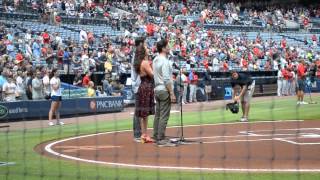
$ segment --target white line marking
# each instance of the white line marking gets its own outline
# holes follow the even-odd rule
[[[0,162],[0,167],[3,166],[14,165],[16,163],[12,162]]]
[[[90,163],[92,163],[108,165],[119,167],[141,168],[156,169],[179,170],[189,170],[212,171],[222,171],[245,172],[320,172],[320,169],[257,169],[235,168],[210,168],[188,167],[183,167],[161,166],[152,166],[132,164],[116,163],[107,162],[99,161],[84,159],[67,155],[58,153],[53,150],[52,149],[53,146],[60,143],[76,139],[84,138],[99,135],[128,132],[133,131],[131,130],[125,130],[121,131],[117,131],[100,133],[80,136],[76,137],[69,138],[53,142],[47,145],[46,145],[45,149],[48,153],[68,159],[85,162]],[[190,125],[184,127],[209,126],[227,125],[242,124],[247,124],[242,122],[237,122],[235,123],[228,123],[212,124],[194,125]],[[286,121],[280,120],[282,121],[265,121],[255,122],[254,124],[266,123],[273,122],[281,123],[282,122],[289,122],[304,121],[302,120],[290,120]],[[171,127],[167,127],[170,128],[176,128],[181,126],[173,126]]]
[[[295,141],[287,140],[290,138],[276,138],[275,140],[281,141],[293,144],[298,145],[319,145],[320,143],[300,143]]]
[[[248,132],[252,133],[261,132],[271,132],[275,131],[273,132],[278,131],[296,131],[311,130],[318,130],[316,131],[320,130],[320,128],[293,128],[291,129],[281,129],[265,130],[259,130],[247,131],[247,133]],[[246,132],[245,130],[241,132]]]

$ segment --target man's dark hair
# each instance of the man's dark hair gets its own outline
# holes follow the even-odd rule
[[[231,77],[234,73],[239,73],[235,70],[231,70],[230,73]]]
[[[163,48],[164,48],[168,45],[168,41],[165,39],[161,39],[157,44],[157,50],[160,54],[162,52]]]
[[[140,44],[145,42],[145,38],[143,37],[137,37],[135,40],[135,45],[136,47],[140,45]]]

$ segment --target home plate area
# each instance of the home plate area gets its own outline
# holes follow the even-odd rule
[[[248,135],[251,139],[251,137],[259,139],[265,139],[276,140],[293,144],[298,145],[315,145],[320,144],[320,128],[294,128],[292,129],[282,129],[268,130],[248,131],[240,131],[239,133]]]
[[[132,138],[132,131],[123,131],[109,132],[80,136],[61,140],[49,143],[41,144],[35,148],[40,153],[46,151],[45,155],[59,159],[73,160],[88,163],[93,163],[119,167],[136,168],[151,168],[173,170],[235,171],[252,172],[320,172],[320,127],[320,121],[280,121],[276,122],[236,123],[229,123],[210,125],[196,125],[186,126],[184,129],[185,138],[192,143],[164,149],[153,144],[143,144],[134,142]],[[167,135],[177,139],[181,133],[180,127],[171,127],[167,129]],[[151,129],[148,133],[152,134]]]

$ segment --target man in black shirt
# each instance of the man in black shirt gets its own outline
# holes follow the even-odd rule
[[[237,102],[241,101],[242,111],[243,115],[240,120],[240,121],[244,122],[248,121],[248,116],[250,107],[250,103],[252,96],[254,92],[255,85],[255,81],[247,74],[241,73],[235,71],[231,72],[231,79],[232,93],[233,101]],[[240,88],[240,91],[238,93],[236,92],[237,88]]]

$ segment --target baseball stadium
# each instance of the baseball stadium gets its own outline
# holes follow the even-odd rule
[[[320,179],[320,2],[303,0],[219,0],[215,1],[203,0],[55,0],[0,0],[0,180],[176,180],[248,180],[313,180]]]

